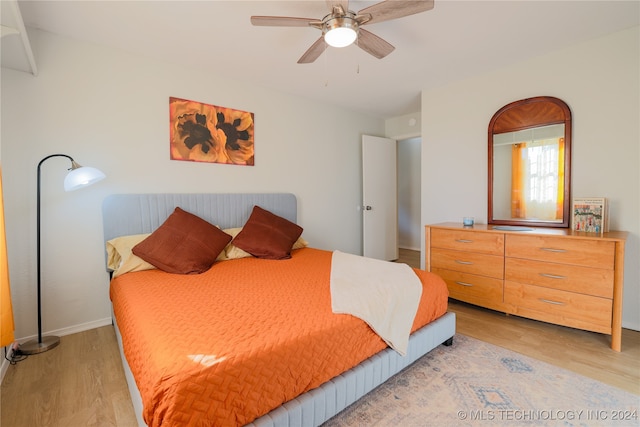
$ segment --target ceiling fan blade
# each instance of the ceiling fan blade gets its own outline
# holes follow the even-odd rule
[[[318,22],[318,19],[304,18],[289,17],[273,16],[251,16],[251,23],[255,26],[272,26],[295,27],[309,27],[313,23]]]
[[[356,15],[371,15],[371,19],[363,23],[367,25],[399,18],[427,11],[433,9],[434,5],[434,0],[386,0],[359,11]]]
[[[360,28],[357,44],[363,50],[377,58],[382,59],[393,51],[395,47],[376,35],[364,29]]]
[[[298,61],[299,64],[308,63],[312,63],[324,52],[327,47],[323,37],[320,37],[303,55]]]

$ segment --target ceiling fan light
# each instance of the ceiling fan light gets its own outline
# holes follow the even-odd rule
[[[327,44],[333,47],[345,47],[350,45],[356,41],[357,37],[357,23],[352,19],[348,17],[344,17],[338,18],[331,19],[326,22],[326,26],[324,34],[324,39]]]
[[[345,47],[350,45],[356,40],[357,36],[356,31],[350,28],[336,28],[327,32],[324,37],[326,43],[333,47]]]

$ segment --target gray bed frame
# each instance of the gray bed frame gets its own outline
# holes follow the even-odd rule
[[[268,427],[319,426],[437,346],[444,343],[450,344],[455,332],[455,314],[449,312],[411,335],[407,355],[403,357],[391,349],[387,348],[346,372],[330,380],[319,387],[295,398],[252,422],[249,426]],[[178,206],[222,228],[240,227],[244,225],[255,204],[293,222],[297,222],[297,201],[295,195],[287,193],[230,193],[226,194],[119,194],[106,197],[103,204],[104,241],[120,236],[153,232]],[[147,426],[142,417],[142,400],[124,353],[121,336],[114,316],[113,321],[128,385],[139,426]]]

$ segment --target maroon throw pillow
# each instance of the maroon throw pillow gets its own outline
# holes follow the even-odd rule
[[[213,264],[217,257],[230,241],[232,237],[213,225],[199,217],[176,207],[174,211],[160,227],[144,240],[132,248],[132,252],[139,257],[160,269],[167,272],[181,274],[197,274],[207,271]]]
[[[258,258],[271,259],[286,259],[291,257],[291,250],[293,245],[302,233],[303,228],[258,206],[254,206],[252,213],[243,228],[233,240],[234,245],[243,250]]]

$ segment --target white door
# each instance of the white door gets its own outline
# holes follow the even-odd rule
[[[398,232],[397,209],[397,175],[396,152],[396,141],[392,139],[363,135],[362,142],[363,176],[363,256],[384,260],[394,260],[398,258],[398,251],[397,236]]]

